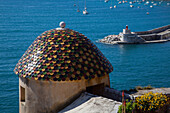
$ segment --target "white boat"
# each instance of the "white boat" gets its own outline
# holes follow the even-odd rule
[[[118,6],[114,5],[114,9],[115,8]]]
[[[87,15],[85,14],[88,14],[87,10],[85,10],[84,9],[83,14]]]
[[[88,14],[86,6],[86,0],[85,1],[85,10],[83,12],[84,15]]]
[[[131,0],[129,3],[129,4],[133,4]]]
[[[146,4],[149,4],[149,1],[147,1]]]
[[[105,4],[106,3],[110,0],[105,0]]]
[[[157,3],[152,4],[155,6],[157,6]]]
[[[118,4],[121,4],[123,2],[119,1]]]
[[[131,5],[129,6],[132,8],[135,6]]]
[[[152,4],[151,6],[150,4],[150,8],[153,8]]]

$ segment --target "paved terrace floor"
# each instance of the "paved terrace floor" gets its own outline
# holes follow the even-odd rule
[[[71,104],[59,112],[60,113],[117,113],[118,109],[121,104],[121,102],[118,102],[114,100],[99,96],[97,96],[86,92],[84,93],[76,100]]]

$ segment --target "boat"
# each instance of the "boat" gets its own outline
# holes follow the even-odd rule
[[[83,12],[84,15],[88,14],[87,10],[85,9]]]
[[[155,6],[157,6],[157,3],[152,4]]]
[[[170,3],[167,3],[168,7],[170,4]]]
[[[149,4],[149,1],[148,1],[144,4]]]
[[[112,0],[111,0],[111,4],[110,9],[114,8],[112,6]]]
[[[80,12],[79,8],[78,7],[77,12]]]
[[[118,6],[114,5],[114,9],[115,8]]]
[[[76,0],[74,0],[75,4],[74,2],[74,6],[76,6]]]
[[[129,4],[133,4],[131,0],[129,3]]]
[[[86,6],[86,0],[85,1],[85,9],[84,7],[85,10],[83,12],[84,15],[88,14]]]
[[[131,5],[129,6],[132,8],[135,6]]]
[[[152,4],[151,6],[150,4],[150,8],[153,8]]]
[[[79,7],[79,1],[77,1],[77,12],[80,12]]]
[[[108,3],[109,0],[105,0],[105,3]]]
[[[123,2],[119,1],[118,4],[121,4]]]
[[[149,15],[149,12],[145,13],[148,15]]]

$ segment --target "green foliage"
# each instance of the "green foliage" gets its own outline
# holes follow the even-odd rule
[[[128,100],[126,100],[126,113],[132,113],[133,109],[135,109],[136,103],[134,103],[133,104],[132,99],[129,103]],[[120,105],[119,108],[118,113],[122,113],[122,105]]]

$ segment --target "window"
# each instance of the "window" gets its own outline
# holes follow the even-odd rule
[[[24,89],[21,85],[20,88],[20,100],[21,102],[25,102],[25,87]]]

